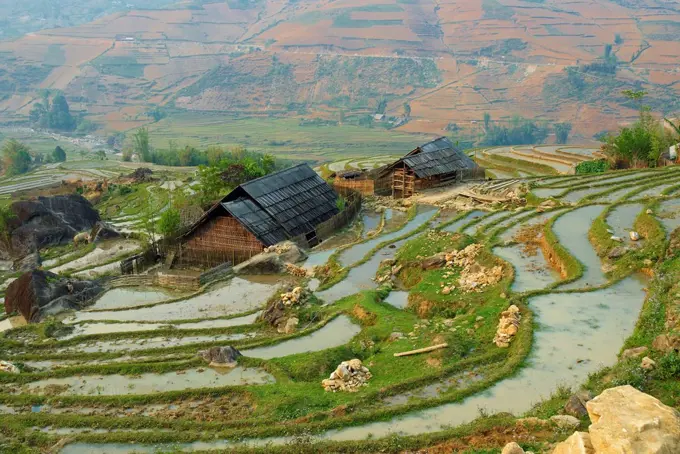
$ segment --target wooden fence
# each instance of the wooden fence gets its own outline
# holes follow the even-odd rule
[[[364,195],[373,195],[375,188],[375,181],[370,179],[357,180],[340,178],[336,178],[333,182],[333,186],[337,191],[346,190],[352,190],[360,193]]]
[[[347,188],[337,188],[337,192],[344,197],[346,201],[344,210],[330,219],[318,225],[316,229],[316,236],[322,241],[326,240],[331,237],[339,230],[348,225],[354,219],[361,209],[363,197],[361,193]]]

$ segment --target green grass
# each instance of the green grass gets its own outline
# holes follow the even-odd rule
[[[252,151],[267,153],[280,157],[310,161],[334,160],[341,157],[369,157],[390,154],[404,155],[419,145],[430,140],[431,136],[410,134],[380,129],[373,129],[350,125],[313,127],[300,127],[297,119],[255,118],[241,118],[220,114],[177,113],[149,127],[154,147],[167,148],[170,140],[175,140],[180,146],[191,145],[203,148],[213,144],[229,147],[243,146]],[[280,146],[271,144],[270,137],[276,137]],[[268,131],[265,136],[261,131]]]

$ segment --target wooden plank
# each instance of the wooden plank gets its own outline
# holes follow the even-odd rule
[[[444,343],[433,346],[419,349],[405,352],[397,353],[394,354],[394,357],[399,357],[410,356],[418,354],[430,352],[449,347],[447,343]]]

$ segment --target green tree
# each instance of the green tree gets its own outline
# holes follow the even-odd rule
[[[105,151],[100,149],[101,150],[97,150],[95,154],[99,160],[107,160],[106,152]]]
[[[30,150],[26,145],[14,139],[10,139],[3,144],[2,152],[3,165],[7,176],[11,176],[25,173],[30,169],[31,161]]]
[[[16,216],[11,209],[10,206],[0,206],[0,239],[6,246],[9,244],[10,238],[11,224],[12,220],[16,218]]]
[[[132,160],[133,155],[134,151],[131,147],[125,147],[122,152],[122,160],[125,162],[131,162]]]
[[[210,146],[206,151],[208,165],[212,166],[216,166],[223,160],[225,156],[225,152],[221,147],[215,146]]]
[[[670,119],[664,117],[665,122],[674,130],[676,134],[680,137],[680,124],[677,125],[673,123]]]
[[[572,124],[567,122],[563,123],[556,123],[553,125],[554,131],[556,135],[556,144],[567,144],[569,135],[572,129]]]
[[[195,156],[198,152],[192,147],[188,145],[178,152],[179,162],[180,166],[188,166],[192,165]]]
[[[404,116],[406,117],[410,117],[411,113],[411,107],[409,103],[407,102],[403,104],[404,112]]]
[[[147,128],[139,128],[133,135],[133,150],[139,157],[142,162],[152,162],[152,152],[150,140],[148,130]]]
[[[66,160],[66,154],[62,147],[58,146],[53,150],[52,155],[52,161],[55,162],[65,162]]]
[[[226,188],[221,176],[221,171],[219,168],[210,166],[200,166],[198,172],[199,185],[200,189],[199,196],[201,205],[205,207],[209,206],[219,200]]]
[[[180,211],[173,207],[163,212],[158,222],[158,232],[167,238],[171,238],[176,236],[179,231],[180,227],[181,221]]]
[[[491,117],[491,115],[487,112],[485,112],[483,117],[484,125],[485,130],[488,130],[490,125]]]

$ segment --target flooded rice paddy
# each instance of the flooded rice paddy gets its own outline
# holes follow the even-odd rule
[[[278,278],[264,277],[235,277],[230,280],[203,294],[181,301],[136,309],[119,311],[79,312],[64,322],[73,323],[85,321],[128,321],[161,322],[166,321],[217,318],[250,311],[260,308],[272,295],[278,286]]]
[[[245,350],[242,353],[246,356],[263,359],[269,359],[304,353],[320,351],[336,347],[347,344],[351,339],[361,331],[360,326],[356,325],[346,316],[340,315],[318,330],[308,335],[281,342],[270,346]]]
[[[100,395],[104,396],[123,395],[140,395],[203,388],[275,383],[274,377],[262,370],[251,368],[236,367],[231,369],[220,369],[204,368],[158,374],[149,373],[136,376],[118,375],[99,375],[59,378],[42,380],[30,383],[24,387],[23,392],[41,395],[48,391],[52,395]]]
[[[163,289],[129,288],[117,288],[108,291],[101,296],[88,310],[95,310],[95,311],[127,308],[131,308],[148,305],[175,298],[179,296]]]
[[[608,281],[601,269],[601,262],[589,240],[589,230],[592,223],[606,208],[602,205],[592,205],[576,209],[563,215],[554,222],[553,229],[559,241],[584,267],[583,276],[577,280],[564,286],[565,289],[574,289],[599,286],[604,284]]]

